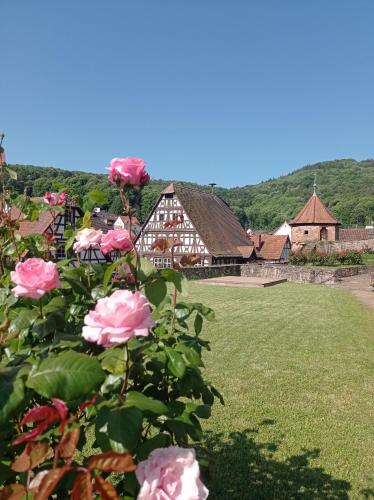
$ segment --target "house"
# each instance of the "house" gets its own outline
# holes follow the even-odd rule
[[[99,208],[95,208],[92,214],[91,220],[92,228],[103,231],[105,234],[108,230],[117,229],[129,229],[129,216],[120,215],[102,210]],[[139,222],[136,217],[132,217],[131,221],[132,223],[131,229],[134,234],[138,234],[140,230]]]
[[[222,199],[215,195],[177,183],[173,183],[160,193],[158,201],[146,220],[136,241],[136,245],[140,255],[149,259],[158,267],[170,267],[172,257],[170,249],[162,253],[151,248],[156,239],[164,239],[179,240],[179,246],[175,247],[174,257],[177,262],[184,255],[195,255],[202,256],[199,265],[233,264],[247,262],[254,252],[254,248],[247,239],[246,232],[228,206]]]
[[[287,221],[284,221],[278,228],[273,231],[273,235],[277,235],[276,236],[280,235],[284,236],[288,236],[290,241],[292,242],[292,229],[290,225]]]
[[[250,236],[250,240],[254,246],[256,259],[260,261],[265,261],[268,263],[283,263],[287,262],[289,254],[291,250],[291,242],[288,235],[277,235],[266,233],[260,233],[256,232]]]
[[[129,229],[129,216],[122,215],[118,215],[116,219],[113,226],[114,229]],[[131,221],[131,231],[135,234],[137,235],[140,231],[140,226],[137,218],[132,216]]]
[[[75,227],[77,222],[83,215],[83,211],[76,205],[69,202],[64,205],[64,212],[54,211],[52,205],[49,210],[40,212],[38,219],[34,221],[26,220],[24,215],[18,207],[11,206],[11,220],[18,223],[18,228],[15,233],[25,237],[35,234],[44,235],[53,240],[53,244],[57,249],[54,257],[58,260],[62,260],[66,258],[65,249],[64,247],[67,239],[64,235],[65,230],[70,226]],[[99,248],[93,248],[80,253],[80,260],[93,263],[106,262],[110,261],[109,257],[103,255]],[[43,198],[36,197],[31,200],[38,203],[43,203]]]
[[[294,219],[289,222],[291,229],[291,240],[293,245],[296,245],[324,240],[335,241],[339,239],[339,230],[340,222],[337,220],[314,192],[303,208],[299,212]]]

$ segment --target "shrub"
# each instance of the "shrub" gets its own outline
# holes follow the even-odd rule
[[[209,418],[214,400],[224,401],[217,389],[204,378],[202,355],[210,343],[201,336],[204,321],[214,321],[214,311],[201,303],[189,302],[186,297],[187,280],[174,268],[157,270],[149,261],[138,256],[130,231],[112,245],[121,258],[111,264],[93,265],[80,262],[72,247],[76,238],[79,243],[75,248],[100,245],[100,234],[78,236],[75,227],[66,231],[68,259],[52,264],[55,251],[53,238],[21,238],[6,206],[18,205],[29,220],[35,220],[41,210],[63,210],[63,205],[41,206],[24,197],[15,198],[3,190],[0,194],[1,227],[0,282],[0,432],[2,443],[0,448],[1,498],[18,498],[35,495],[38,500],[47,499],[54,492],[61,498],[120,498],[146,498],[151,488],[158,488],[147,475],[161,454],[170,469],[170,480],[174,480],[173,463],[178,471],[178,481],[184,481],[182,468],[193,465],[194,475],[190,484],[183,484],[197,499],[206,499],[207,491],[200,481],[194,451],[181,449],[202,438],[201,419]],[[141,160],[117,159],[111,164],[110,179],[120,192],[126,214],[131,218],[133,211],[129,201],[149,180]],[[84,457],[83,448],[93,435],[96,454]],[[82,232],[90,227],[90,214],[86,213],[79,228]],[[116,490],[108,477],[111,472],[118,472]],[[48,200],[61,200],[61,196],[51,193]],[[2,176],[6,175],[5,164],[0,162]],[[166,246],[173,252],[174,241]],[[142,466],[137,474],[137,464],[147,462]]]

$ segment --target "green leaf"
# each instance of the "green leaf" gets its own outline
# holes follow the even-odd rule
[[[128,451],[131,452],[135,449],[141,436],[142,426],[142,412],[134,407],[129,408],[120,408],[112,410],[105,408],[99,411],[96,419],[95,430],[96,442],[103,452],[112,450],[121,453]]]
[[[188,295],[188,281],[183,274],[182,274],[174,269],[170,268],[166,268],[161,270],[160,271],[160,275],[164,277],[167,281],[172,282],[180,294],[181,293],[183,297],[184,296]]]
[[[33,326],[33,330],[32,331],[36,333],[40,338],[43,338],[47,336],[56,330],[56,322],[55,318],[51,315],[46,318],[41,318],[36,320]]]
[[[86,228],[90,228],[91,226],[91,213],[90,211],[86,211],[84,214],[82,221],[81,229]]]
[[[156,274],[157,274],[157,269],[155,268],[150,260],[141,257],[138,261],[138,264],[137,277],[140,282],[144,282],[145,281],[150,277]]]
[[[0,426],[6,425],[9,426],[9,418],[22,402],[24,397],[24,384],[22,379],[19,375],[20,367],[8,367],[0,369]]]
[[[199,354],[195,349],[184,344],[180,342],[179,342],[175,344],[174,349],[179,352],[183,353],[190,364],[195,367],[204,366],[204,365]]]
[[[74,244],[75,236],[74,234],[73,236],[69,237],[66,241],[64,247],[65,252],[67,253],[73,245]]]
[[[66,307],[66,301],[64,296],[59,296],[52,298],[52,299],[48,304],[43,307],[43,312],[47,314],[56,311],[63,309]]]
[[[47,398],[51,398],[56,397],[68,401],[87,396],[103,382],[105,378],[105,373],[102,369],[97,359],[71,350],[62,353],[57,356],[51,356],[41,361],[39,365],[34,365],[30,373],[26,383],[27,387],[33,389],[39,394]]]
[[[73,291],[79,295],[83,295],[90,296],[90,292],[86,286],[79,280],[65,277],[66,282],[69,284]]]
[[[93,190],[89,192],[88,192],[86,196],[89,201],[96,205],[103,205],[107,203],[108,199],[106,194],[99,190]]]
[[[165,281],[161,279],[158,279],[154,281],[148,281],[145,286],[145,294],[149,301],[157,307],[164,299],[167,293],[167,287]]]
[[[203,317],[200,315],[202,314],[197,313],[195,317],[194,324],[194,328],[195,332],[197,335],[201,333],[203,324]]]
[[[137,458],[139,462],[145,460],[152,451],[158,448],[163,448],[167,447],[170,443],[170,437],[166,434],[161,433],[146,441],[138,447],[137,452]]]
[[[19,331],[27,330],[34,322],[39,315],[39,311],[36,309],[31,310],[23,307],[19,307],[11,310],[10,315],[11,320],[12,318],[12,327]]]
[[[106,288],[107,287],[112,279],[113,274],[118,266],[128,261],[127,255],[117,260],[108,266],[105,271],[103,280],[103,284]]]
[[[180,353],[169,347],[165,347],[165,351],[169,361],[167,367],[171,374],[178,378],[182,378],[184,375],[186,370],[186,366],[184,360]]]
[[[109,349],[105,351],[100,357],[102,357],[101,365],[104,370],[106,370],[114,375],[120,375],[124,374],[126,367],[124,356],[124,351],[120,348],[116,348],[114,349]]]
[[[148,397],[141,393],[136,391],[131,391],[127,393],[125,407],[135,407],[143,411],[149,411],[159,415],[166,414],[168,410],[167,406],[161,401]]]

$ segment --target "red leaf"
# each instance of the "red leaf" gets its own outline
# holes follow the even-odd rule
[[[49,422],[46,423],[44,422],[38,425],[33,429],[27,433],[21,435],[12,442],[12,445],[17,445],[23,442],[33,441],[34,439],[40,435],[48,428],[49,424]]]
[[[34,493],[34,500],[47,500],[59,482],[67,471],[70,470],[70,467],[63,467],[61,468],[56,468],[49,470],[47,474],[43,478],[40,485]]]
[[[59,415],[61,421],[66,421],[67,417],[68,410],[66,405],[64,401],[63,401],[59,399],[55,398],[53,399],[52,400],[52,404],[56,409]]]
[[[133,462],[131,455],[127,453],[118,453],[110,451],[101,454],[90,457],[88,463],[88,467],[90,470],[97,469],[106,472],[129,472],[137,469]]]
[[[0,500],[20,500],[26,496],[27,492],[25,487],[21,484],[11,484],[6,486],[1,490],[0,491]]]
[[[77,446],[79,440],[80,434],[80,428],[78,427],[66,432],[65,433],[60,441],[59,448],[59,453],[62,458],[66,460],[70,460],[73,456]]]
[[[52,450],[47,442],[31,442],[27,443],[21,455],[16,458],[11,467],[13,471],[20,472],[24,472],[30,470],[44,462],[47,457],[51,454]]]
[[[79,472],[76,477],[74,482],[71,496],[71,500],[93,500],[93,492],[91,472],[87,471],[85,472]]]
[[[38,421],[47,420],[54,418],[57,418],[58,414],[54,408],[47,406],[38,406],[28,411],[20,423],[21,427],[22,426],[28,423],[33,423]]]
[[[117,494],[117,493],[114,487],[107,481],[101,477],[96,475],[95,480],[95,490],[100,496],[101,500],[119,500],[120,498]]]
[[[67,414],[67,408],[64,402],[58,399],[52,399],[52,406],[39,406],[29,410],[23,418],[20,424],[22,426],[28,423],[41,422],[35,428],[27,433],[20,436],[14,440],[12,444],[16,445],[26,441],[30,441],[33,440],[45,431],[47,427],[56,422],[61,421],[63,426],[66,422]]]

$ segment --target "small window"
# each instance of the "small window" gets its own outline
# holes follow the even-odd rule
[[[174,193],[166,193],[165,196],[165,198],[169,199],[173,199],[174,195]]]
[[[178,218],[178,214],[174,213],[172,215],[172,220],[176,220]]]
[[[308,235],[309,233],[308,229],[307,231],[306,229],[304,232],[304,235]]]
[[[165,214],[161,213],[159,215],[159,221],[164,221],[164,215]]]

